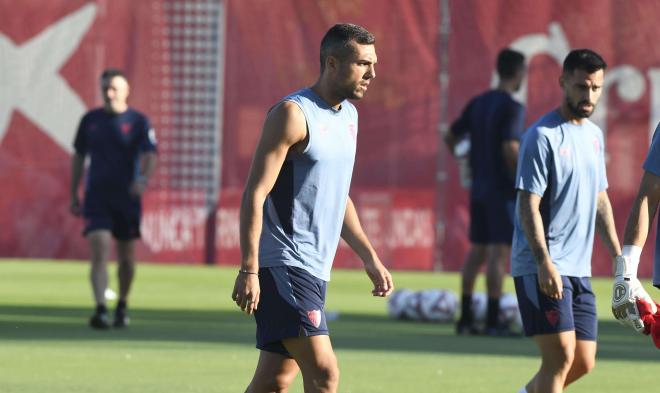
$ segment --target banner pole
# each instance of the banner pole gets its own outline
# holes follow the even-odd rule
[[[447,174],[445,166],[445,155],[444,136],[448,129],[447,109],[448,105],[449,87],[449,42],[451,31],[451,22],[450,5],[449,0],[440,0],[439,51],[439,120],[437,132],[437,161],[436,184],[436,217],[434,259],[434,264],[433,269],[437,271],[443,271],[443,250],[446,228],[444,216],[445,212],[445,203],[444,190],[447,179]]]

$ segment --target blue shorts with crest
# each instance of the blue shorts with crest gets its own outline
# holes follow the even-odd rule
[[[286,266],[261,268],[259,272],[260,292],[259,308],[255,311],[257,348],[265,351],[278,353],[290,357],[289,353],[282,343],[282,339],[320,335],[328,335],[328,331],[324,309],[327,283],[301,268]]]
[[[561,276],[563,284],[563,298],[559,300],[550,298],[541,292],[538,284],[537,275],[514,276],[515,287],[521,315],[526,336],[531,336],[545,334],[555,334],[561,332],[574,330],[578,340],[596,341],[597,336],[597,322],[595,297],[588,277],[581,277]]]

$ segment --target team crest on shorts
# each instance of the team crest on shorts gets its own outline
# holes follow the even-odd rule
[[[320,326],[322,317],[320,310],[310,310],[312,311],[307,311],[307,315],[309,319],[313,326],[317,328]]]
[[[549,310],[545,312],[545,315],[547,320],[553,327],[556,326],[559,320],[560,315],[558,310]]]

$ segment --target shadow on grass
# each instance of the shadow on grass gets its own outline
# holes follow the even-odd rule
[[[86,326],[90,312],[88,308],[0,305],[0,341],[42,340],[103,341],[119,340],[125,341],[213,343],[232,343],[253,347],[255,328],[253,319],[237,311],[217,310],[131,309],[132,325],[126,329],[112,329],[108,331],[95,331]],[[333,345],[339,350],[348,349],[430,353],[483,354],[518,356],[538,356],[533,340],[516,338],[462,337],[454,335],[453,325],[393,321],[384,316],[342,313],[338,319],[329,323]],[[642,337],[612,321],[600,321],[599,345],[598,358],[603,359],[637,361],[657,361],[659,354],[648,337]]]

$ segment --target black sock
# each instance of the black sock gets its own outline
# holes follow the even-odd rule
[[[469,325],[473,323],[472,302],[472,294],[463,294],[461,298],[461,313],[460,322],[465,325]]]
[[[96,309],[96,313],[98,314],[102,314],[107,313],[107,309],[105,305],[106,304],[97,304]]]
[[[487,307],[487,327],[499,327],[499,298],[489,297]]]
[[[117,303],[117,309],[126,309],[127,307],[127,302],[124,300],[119,300]]]

